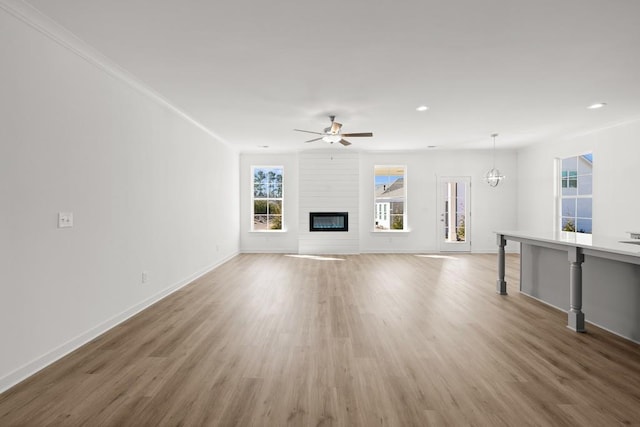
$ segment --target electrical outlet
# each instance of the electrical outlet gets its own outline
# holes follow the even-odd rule
[[[73,213],[71,212],[59,212],[58,217],[58,228],[64,228],[73,227]]]
[[[149,278],[149,273],[147,271],[143,271],[141,277],[141,283],[145,284],[146,283],[148,282]]]

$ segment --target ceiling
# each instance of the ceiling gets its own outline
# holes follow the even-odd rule
[[[399,150],[491,148],[491,133],[498,132],[497,148],[513,148],[545,141],[554,141],[640,119],[640,2],[636,0],[402,0],[327,0],[323,1],[293,0],[27,0],[32,5],[152,88],[188,115],[241,151],[297,150],[327,146],[326,142],[302,143],[314,136],[292,131],[296,128],[320,131],[329,124],[328,114],[335,114],[345,133],[373,131],[374,138],[352,138],[349,148],[334,144],[340,150]],[[594,102],[607,102],[606,108],[592,110],[585,108]],[[415,111],[420,104],[430,107],[426,112]]]

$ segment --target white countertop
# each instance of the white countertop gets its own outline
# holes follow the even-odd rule
[[[595,250],[600,251],[640,257],[640,239],[631,239],[625,236],[616,237],[569,232],[557,231],[542,232],[522,231],[496,231],[495,233],[503,236],[543,242]],[[638,242],[636,243],[625,243],[623,242]]]

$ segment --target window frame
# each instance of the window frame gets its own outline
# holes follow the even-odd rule
[[[593,234],[593,175],[593,151],[584,152],[584,153],[572,156],[557,158],[556,177],[556,209],[555,224],[554,228],[562,232],[573,232],[583,234]],[[574,231],[570,230],[564,230],[564,219],[571,217],[568,215],[564,215],[564,200],[575,200],[575,213],[572,215]],[[578,216],[578,206],[580,200],[590,199],[591,207],[591,217]],[[588,194],[579,194],[580,184],[580,177],[586,177],[591,176],[591,192]],[[565,176],[563,173],[563,161],[576,158],[576,170],[574,175],[569,171]],[[590,173],[581,173],[579,163],[581,158],[586,158],[590,161],[591,165]],[[577,230],[580,219],[591,221],[591,230],[587,232]],[[575,194],[564,195],[562,190],[566,188],[575,188]]]
[[[407,185],[408,169],[406,164],[375,164],[373,168],[374,175],[373,184],[373,212],[372,219],[373,231],[384,233],[393,232],[397,233],[406,232],[409,230],[408,225],[408,219],[407,208],[408,196]],[[402,214],[394,214],[390,201],[388,204],[390,206],[379,207],[377,189],[378,186],[376,177],[377,177],[376,171],[379,169],[393,169],[395,168],[402,168],[403,173],[402,177],[403,181],[403,189],[402,202],[403,206],[402,210]],[[378,213],[382,211],[384,213],[385,221],[388,217],[389,228],[380,228],[378,223]],[[402,215],[402,229],[397,229],[391,228],[393,223],[393,217]],[[389,174],[385,176],[395,176],[390,174]]]
[[[285,169],[283,165],[252,165],[250,169],[250,192],[251,196],[250,205],[250,231],[260,233],[277,233],[286,231],[285,226]],[[269,197],[268,192],[266,197],[256,197],[255,190],[256,183],[255,178],[255,172],[260,169],[280,169],[282,178],[280,185],[281,189],[280,197]],[[266,223],[268,228],[270,214],[268,211],[270,203],[268,202],[276,201],[280,201],[280,229],[274,229],[267,228],[263,229],[255,229],[255,204],[256,200],[264,200],[267,204]]]

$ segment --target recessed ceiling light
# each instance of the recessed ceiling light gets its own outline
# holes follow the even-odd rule
[[[425,105],[422,105],[416,108],[416,110],[420,112],[428,111],[429,107]]]
[[[258,145],[259,148],[265,148],[265,149],[270,147],[267,145]]]
[[[603,107],[607,105],[606,103],[595,103],[587,107],[589,109],[598,109]]]
[[[427,148],[429,149],[433,149],[438,147],[435,145],[428,145]]]

